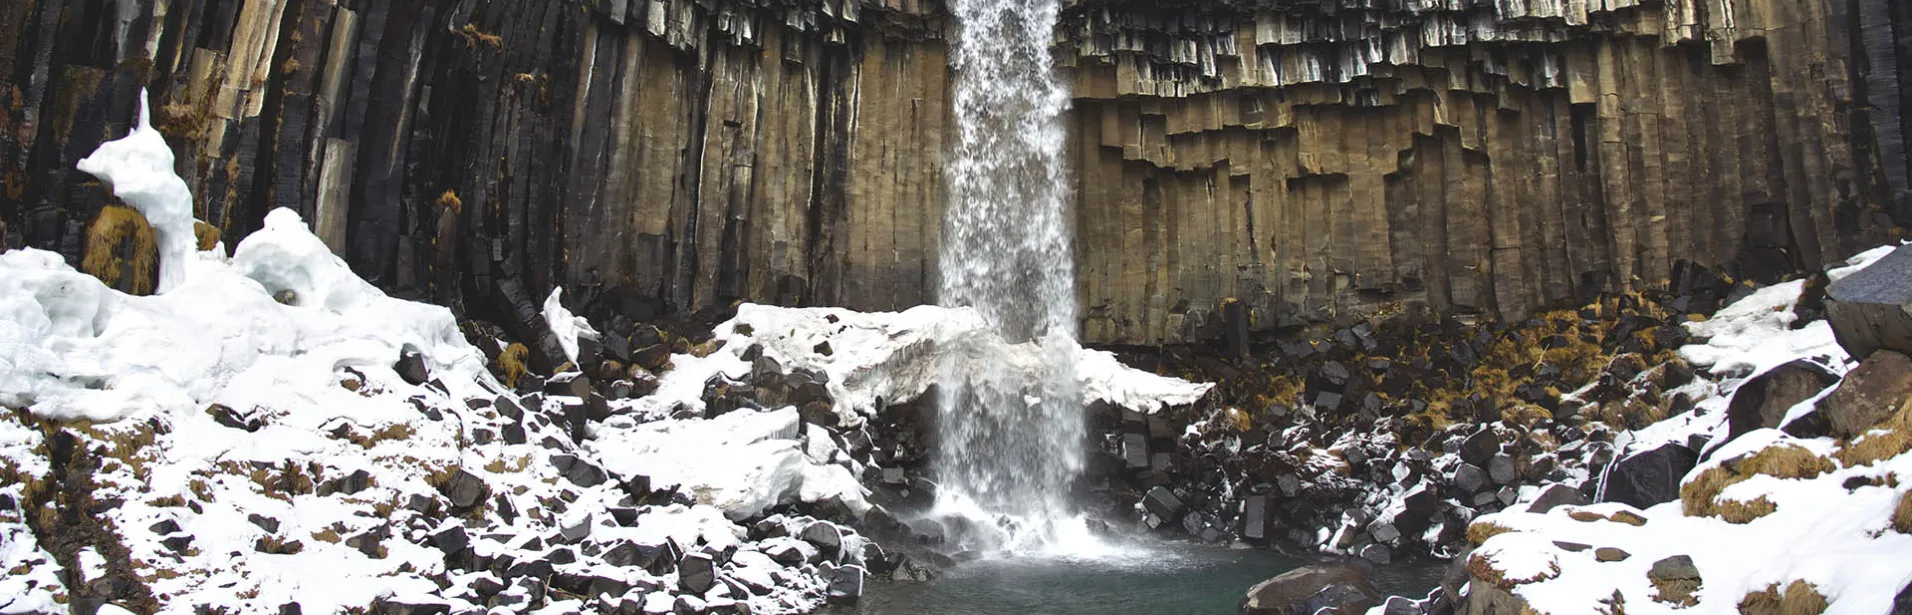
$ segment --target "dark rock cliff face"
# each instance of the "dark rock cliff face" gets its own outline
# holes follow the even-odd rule
[[[951,136],[945,14],[939,3],[902,0],[589,0],[342,0],[20,0],[0,9],[0,245],[54,248],[78,264],[107,193],[70,166],[125,125],[142,84],[153,89],[156,120],[173,141],[204,218],[235,239],[257,226],[271,207],[294,207],[361,273],[399,295],[429,299],[533,333],[534,301],[560,283],[577,302],[643,319],[752,301],[890,309],[932,300],[943,203],[941,163]],[[1507,319],[1598,292],[1665,286],[1682,260],[1756,279],[1822,263],[1912,223],[1903,113],[1912,71],[1912,10],[1890,0],[1678,0],[1635,4],[1632,0],[1203,2],[1084,2],[1068,5],[1056,48],[1075,86],[1072,121],[1083,333],[1090,342],[1152,343],[1214,336],[1225,298],[1247,304],[1255,329],[1413,308]]]

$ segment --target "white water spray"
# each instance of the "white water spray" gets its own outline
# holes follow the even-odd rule
[[[1082,469],[1083,416],[1075,371],[1075,304],[1072,238],[1065,220],[1067,176],[1063,158],[1065,132],[1061,119],[1069,94],[1055,78],[1048,48],[1057,19],[1058,0],[953,0],[950,6],[960,28],[953,55],[958,144],[948,164],[949,196],[941,258],[940,303],[950,306],[970,306],[1009,341],[1039,343],[1044,355],[1040,374],[1009,370],[1006,362],[985,356],[948,356],[941,373],[941,439],[937,459],[943,483],[938,506],[941,513],[978,520],[985,547],[1015,551],[1078,549],[1087,533],[1069,503],[1070,486]]]

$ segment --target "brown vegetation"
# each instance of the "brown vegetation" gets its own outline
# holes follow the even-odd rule
[[[81,269],[107,285],[135,295],[146,295],[152,293],[156,285],[158,270],[158,251],[156,231],[137,210],[117,205],[105,205],[87,229],[87,242]]]
[[[1738,605],[1740,613],[1744,615],[1816,615],[1824,612],[1829,605],[1827,599],[1811,584],[1802,580],[1796,580],[1787,585],[1782,595],[1777,583],[1770,585],[1764,590],[1747,594]]]
[[[1718,499],[1719,494],[1728,487],[1758,475],[1765,475],[1785,479],[1813,478],[1836,469],[1833,462],[1806,449],[1791,444],[1781,444],[1765,448],[1749,456],[1731,460],[1703,471],[1681,487],[1682,510],[1689,516],[1723,516],[1734,523],[1743,523],[1772,512],[1777,507],[1763,497],[1751,502],[1723,502]]]

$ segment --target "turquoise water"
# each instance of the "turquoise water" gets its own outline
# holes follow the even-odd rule
[[[882,615],[1230,615],[1238,612],[1238,605],[1247,588],[1280,573],[1315,562],[1263,551],[1170,545],[1157,547],[1145,554],[1089,559],[1050,557],[1022,557],[983,560],[960,564],[930,583],[870,583],[858,606],[830,611],[837,614]],[[1409,563],[1378,567],[1369,573],[1370,580],[1385,593],[1420,596],[1439,583],[1441,563]]]

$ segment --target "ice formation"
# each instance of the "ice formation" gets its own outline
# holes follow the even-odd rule
[[[197,244],[192,200],[187,185],[174,171],[174,154],[161,135],[150,123],[149,97],[142,89],[137,124],[126,137],[102,144],[93,154],[77,162],[77,169],[99,178],[123,201],[140,212],[154,228],[159,242],[159,270],[157,292],[164,293],[179,287],[185,281]]]

